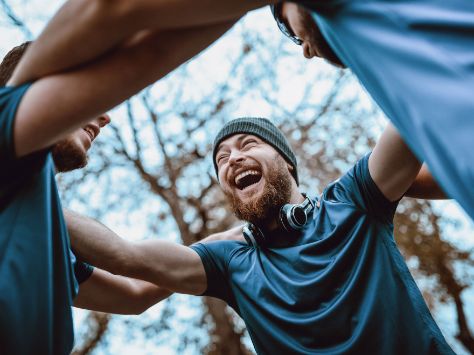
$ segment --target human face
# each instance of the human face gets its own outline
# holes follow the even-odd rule
[[[237,134],[226,139],[219,145],[216,155],[216,162],[220,184],[231,205],[233,211],[239,219],[245,220],[258,225],[265,225],[270,223],[278,216],[278,212],[282,205],[290,201],[293,185],[297,186],[290,173],[291,167],[273,147],[254,135],[248,134]]]
[[[56,169],[59,172],[66,172],[85,167],[87,164],[88,158],[87,153],[96,137],[100,134],[100,130],[111,122],[110,117],[106,114],[104,114],[92,120],[81,128],[76,130],[65,138],[54,145],[52,149],[52,154]]]
[[[321,33],[318,26],[309,12],[303,7],[297,4],[290,2],[283,2],[281,9],[281,17],[288,27],[291,32],[300,40],[304,56],[309,59],[316,57],[324,58],[325,60],[334,65],[341,68],[345,68],[345,66],[339,58],[333,51]]]

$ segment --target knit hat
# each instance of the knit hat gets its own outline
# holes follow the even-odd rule
[[[216,160],[217,149],[220,143],[227,138],[235,134],[246,133],[254,135],[260,138],[277,150],[281,155],[293,168],[291,172],[298,186],[299,184],[297,169],[297,162],[293,151],[283,133],[269,120],[265,118],[253,117],[242,117],[230,121],[224,125],[215,138],[213,145],[213,162],[216,174],[218,170]]]

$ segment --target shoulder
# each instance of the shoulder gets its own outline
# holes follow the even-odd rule
[[[13,148],[13,126],[17,110],[20,102],[23,96],[30,85],[26,84],[18,87],[1,87],[0,90],[0,153],[2,156],[6,155],[11,158],[14,155]]]
[[[229,259],[237,252],[240,250],[248,247],[246,243],[241,241],[231,240],[214,240],[216,241],[203,242],[199,242],[189,246],[195,251],[202,257],[218,257],[222,258]]]

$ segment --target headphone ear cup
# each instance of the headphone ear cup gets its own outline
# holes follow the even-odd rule
[[[279,219],[282,226],[286,231],[291,231],[300,230],[304,227],[308,220],[308,215],[314,210],[314,205],[310,199],[307,196],[302,204],[285,204],[280,210]]]

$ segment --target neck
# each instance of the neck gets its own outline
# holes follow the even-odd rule
[[[280,209],[283,206],[279,206],[277,210],[273,213],[273,217],[269,221],[265,222],[260,226],[259,227],[263,230],[268,232],[272,232],[277,230],[282,227],[280,227],[279,217]],[[296,189],[292,189],[292,193],[290,197],[290,199],[288,203],[293,204],[300,204],[304,201],[305,197],[295,188]]]

